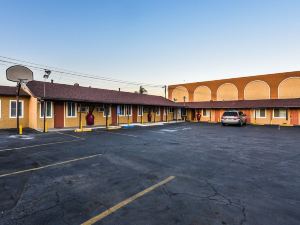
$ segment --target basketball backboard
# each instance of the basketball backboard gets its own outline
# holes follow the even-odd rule
[[[33,73],[29,68],[19,65],[9,67],[6,71],[6,74],[7,80],[15,82],[27,81],[26,82],[33,80]]]

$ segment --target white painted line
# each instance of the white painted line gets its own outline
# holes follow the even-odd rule
[[[75,138],[84,140],[84,138],[79,137],[75,135],[68,134],[60,132],[56,132],[56,133],[68,136],[73,137]]]
[[[10,148],[4,149],[0,149],[0,152],[10,151],[24,149],[39,147],[44,146],[59,144],[65,143],[76,142],[81,141],[79,140],[69,140],[71,141],[66,141],[54,142],[41,144],[33,145],[26,146],[20,147]]]
[[[165,134],[165,132],[159,131],[153,131],[149,130],[150,132],[155,133],[161,134]]]
[[[138,138],[138,136],[129,134],[118,133],[113,131],[109,132],[110,131],[97,131],[95,132],[102,133],[114,134],[118,135],[131,137]]]
[[[94,155],[78,158],[70,160],[60,162],[43,166],[35,168],[28,169],[14,172],[0,175],[0,178],[15,175],[25,173],[33,171],[35,171],[47,168],[61,165],[82,160],[93,158],[98,156],[102,156],[102,154],[98,154]]]

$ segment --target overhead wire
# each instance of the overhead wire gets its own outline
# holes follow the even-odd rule
[[[4,56],[0,56],[0,61],[6,63],[14,64],[21,63],[21,65],[33,68],[38,70],[43,71],[46,69],[52,70],[50,71],[55,72],[66,75],[75,76],[85,78],[110,82],[126,84],[133,85],[146,86],[151,87],[164,88],[165,86],[166,85],[156,84],[152,84],[135,82],[122,80],[115,79],[107,77],[97,76],[89,74],[77,72],[60,68],[56,67],[49,66],[35,63],[23,60],[16,59]]]

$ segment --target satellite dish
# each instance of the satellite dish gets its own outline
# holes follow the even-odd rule
[[[7,80],[15,82],[21,82],[25,81],[27,82],[33,80],[33,73],[29,68],[19,65],[9,67],[6,71],[6,74]]]

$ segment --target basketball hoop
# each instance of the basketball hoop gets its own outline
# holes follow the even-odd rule
[[[33,73],[29,68],[19,65],[9,67],[6,71],[6,74],[7,80],[14,82],[17,82],[16,99],[17,100],[16,104],[16,108],[17,126],[17,130],[19,130],[19,99],[21,86],[22,84],[27,82],[33,80]]]

